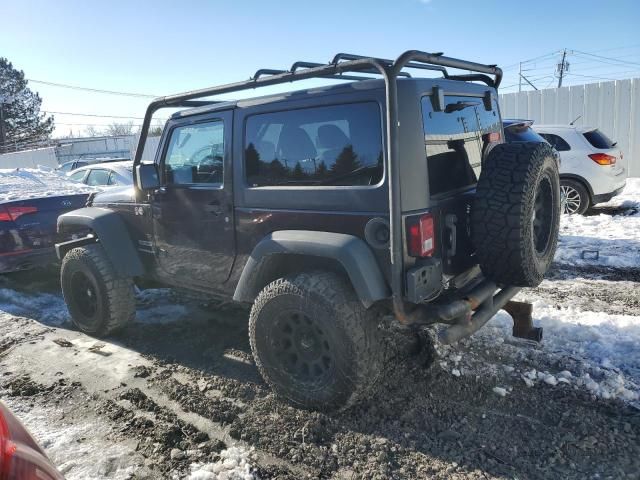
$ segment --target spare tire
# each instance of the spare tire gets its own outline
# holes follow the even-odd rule
[[[472,213],[472,237],[479,264],[485,276],[499,284],[527,287],[537,286],[542,280],[553,259],[557,245],[561,205],[558,166],[551,147],[547,143],[524,142],[498,145],[491,150],[485,161],[477,186]]]

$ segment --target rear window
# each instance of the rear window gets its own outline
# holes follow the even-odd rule
[[[428,165],[430,195],[436,195],[476,184],[482,167],[483,152],[486,148],[484,134],[501,131],[501,122],[498,112],[497,102],[493,99],[493,107],[491,111],[485,110],[482,97],[458,96],[447,95],[445,99],[445,111],[434,111],[430,95],[422,98],[422,111],[426,153]]]
[[[597,129],[591,131],[583,133],[583,135],[587,140],[594,148],[601,149],[610,149],[615,145],[604,133]]]
[[[376,102],[307,108],[289,111],[253,115],[246,120],[245,147],[245,168],[247,184],[252,187],[287,185],[313,186],[318,185],[375,185],[381,181],[383,174],[382,136],[380,110]]]
[[[521,126],[514,124],[515,125],[505,126],[504,130],[506,142],[510,143],[515,142],[546,142],[546,140],[528,126]]]

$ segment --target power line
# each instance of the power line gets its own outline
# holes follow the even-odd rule
[[[88,91],[98,93],[126,96],[138,98],[156,98],[158,95],[143,94],[139,93],[123,92],[84,87],[39,80],[31,79],[26,79],[33,83],[41,84],[45,85],[78,90]]]
[[[608,57],[594,54],[577,50],[572,50],[572,52],[576,53],[579,55],[584,55],[600,59],[600,61],[608,60],[609,61],[613,61],[619,63],[634,65],[636,65],[640,66],[640,62],[635,62],[624,60],[620,58]]]
[[[123,119],[144,120],[144,117],[124,116],[112,115],[92,114],[84,113],[66,112],[52,111],[42,110],[43,113],[52,114],[63,115],[80,116],[87,117],[108,118],[119,119]],[[162,121],[166,121],[166,118],[158,118],[154,120]]]

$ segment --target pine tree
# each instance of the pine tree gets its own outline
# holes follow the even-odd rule
[[[319,178],[322,178],[326,176],[328,171],[326,164],[323,159],[317,167],[316,174]]]
[[[297,179],[301,179],[305,177],[305,173],[302,168],[300,162],[297,162],[292,172],[292,178]]]
[[[31,142],[49,138],[54,127],[54,118],[40,112],[42,100],[38,94],[33,92],[29,89],[23,72],[15,69],[11,63],[5,58],[0,57],[0,97],[8,97],[13,101],[4,103],[3,108],[5,140],[5,144]]]
[[[336,161],[331,168],[332,172],[338,175],[345,174],[352,172],[357,169],[361,167],[361,163],[358,159],[358,155],[354,151],[352,145],[346,145],[336,159]]]

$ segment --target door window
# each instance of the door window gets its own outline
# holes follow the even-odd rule
[[[221,120],[179,127],[173,129],[163,165],[164,182],[169,185],[204,184],[220,185],[223,181],[224,137],[224,126]]]
[[[89,174],[85,183],[90,186],[102,186],[107,185],[108,180],[110,171],[102,169],[92,169]]]

